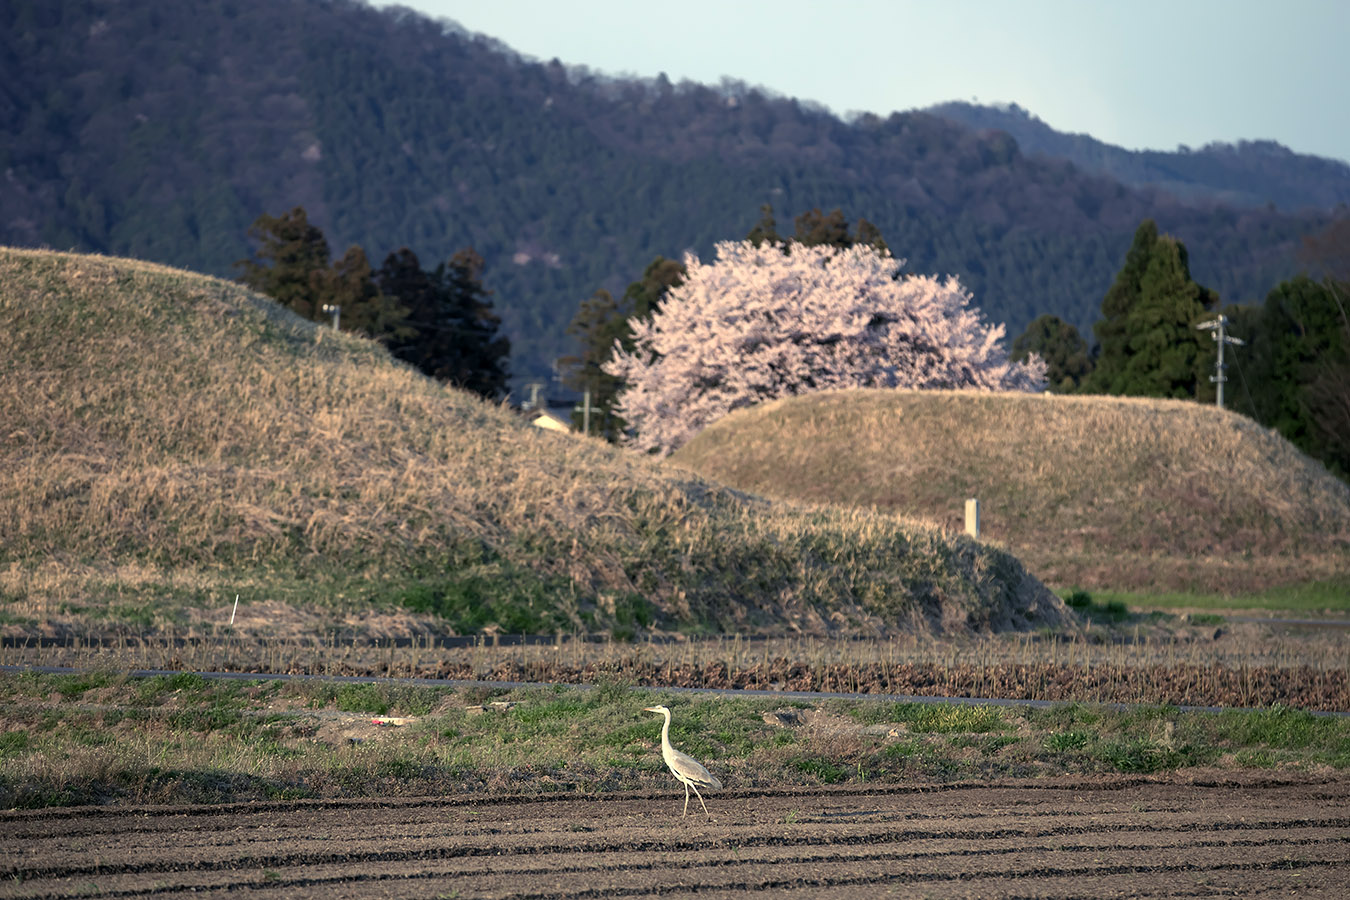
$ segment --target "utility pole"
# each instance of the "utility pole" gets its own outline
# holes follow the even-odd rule
[[[591,410],[591,393],[589,388],[584,390],[583,399],[583,433],[588,436],[589,434],[589,429]]]
[[[1243,340],[1227,335],[1226,331],[1229,321],[1225,315],[1219,315],[1216,319],[1201,323],[1196,326],[1198,330],[1207,330],[1211,332],[1211,336],[1217,345],[1216,375],[1210,377],[1210,381],[1217,384],[1217,407],[1224,408],[1224,384],[1226,383],[1225,344],[1239,346],[1246,344]]]

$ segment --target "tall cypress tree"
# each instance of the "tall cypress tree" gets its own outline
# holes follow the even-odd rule
[[[454,351],[439,359],[432,374],[452,384],[490,398],[500,397],[506,392],[509,375],[510,340],[499,333],[500,319],[493,309],[490,292],[484,288],[481,277],[485,262],[471,247],[459,251],[431,274],[432,285],[444,296],[446,302],[436,321]]]
[[[508,375],[509,340],[498,334],[500,322],[490,303],[490,293],[481,284],[482,259],[470,248],[462,250],[431,273],[423,270],[416,254],[405,246],[387,256],[376,276],[382,292],[394,297],[409,310],[407,331],[402,339],[391,343],[391,352],[429,376],[494,399],[505,392]]]
[[[1103,317],[1094,328],[1101,349],[1093,372],[1086,380],[1085,391],[1114,394],[1201,399],[1212,398],[1213,388],[1207,377],[1215,354],[1208,335],[1195,327],[1218,302],[1217,294],[1196,283],[1190,276],[1187,251],[1181,241],[1159,233],[1152,219],[1140,224],[1124,265],[1102,302]]]

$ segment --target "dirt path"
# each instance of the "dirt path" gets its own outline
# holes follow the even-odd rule
[[[1089,897],[1350,896],[1350,778],[1264,778],[1213,772],[1173,779],[1061,779],[1007,784],[721,792],[708,798],[712,815],[681,818],[682,790],[652,795],[432,798],[384,803],[360,801],[0,812],[0,898],[193,896],[353,898],[379,897],[560,898],[786,895],[805,897]]]

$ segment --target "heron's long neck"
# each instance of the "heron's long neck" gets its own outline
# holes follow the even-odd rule
[[[662,732],[662,740],[663,744],[669,746],[669,739],[668,735],[671,722],[671,713],[667,709],[664,713],[664,720]]]

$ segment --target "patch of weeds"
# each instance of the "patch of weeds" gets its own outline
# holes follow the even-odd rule
[[[631,642],[639,630],[647,628],[655,619],[654,608],[650,601],[640,594],[629,593],[616,598],[614,602],[614,615],[615,623],[611,631],[615,641]]]
[[[169,675],[160,675],[140,680],[135,687],[137,698],[142,704],[155,704],[163,702],[163,697],[170,694],[179,694],[184,699],[194,699],[207,692],[211,685],[198,674],[182,672]],[[215,688],[216,694],[225,695],[238,690],[238,685],[230,684],[217,684]]]
[[[511,708],[506,714],[511,719],[523,725],[530,726],[537,730],[544,730],[548,723],[567,725],[574,722],[586,712],[588,704],[577,693],[548,701],[536,703],[522,703]]]
[[[1084,749],[1090,742],[1091,736],[1088,732],[1080,730],[1072,730],[1068,731],[1053,732],[1045,736],[1042,743],[1045,749],[1052,752],[1064,752]]]
[[[1010,727],[1000,710],[994,706],[944,703],[895,703],[881,706],[877,713],[877,721],[872,723],[904,723],[911,732],[933,733],[985,733],[1006,731]]]
[[[178,729],[197,732],[207,732],[230,728],[241,724],[242,718],[240,710],[221,704],[217,704],[206,707],[198,707],[183,709],[172,714],[168,720],[171,726]]]
[[[373,776],[380,778],[391,778],[401,780],[413,779],[423,774],[424,764],[419,760],[405,756],[396,756],[382,760],[376,764],[373,770]]]
[[[437,614],[462,634],[477,633],[493,623],[507,634],[534,634],[549,633],[569,625],[557,613],[554,598],[566,595],[572,587],[570,580],[557,576],[545,576],[497,557],[482,547],[477,547],[477,562],[461,560],[424,579],[397,589],[392,598],[397,604],[415,611]]]
[[[898,741],[888,746],[883,754],[886,758],[894,760],[907,760],[922,754],[922,746],[917,739]]]
[[[1178,718],[1179,712],[1177,706],[1164,704],[1155,706],[1139,706],[1122,713],[1119,720],[1119,726],[1123,731],[1159,722],[1168,723],[1173,722]]]
[[[1049,731],[1060,730],[1067,731],[1074,730],[1079,727],[1092,728],[1102,722],[1103,712],[1100,708],[1087,706],[1081,703],[1072,702],[1056,704],[1048,708],[1028,708],[1022,711],[1030,725]]]
[[[339,686],[333,701],[340,711],[383,715],[389,711],[390,706],[379,685],[371,683],[347,683]]]
[[[649,721],[639,721],[639,722],[616,728],[607,732],[600,737],[600,742],[607,747],[624,748],[636,744],[645,746],[659,739],[659,723],[657,728],[653,729],[653,723]]]
[[[1065,604],[1091,622],[1098,623],[1117,624],[1132,618],[1128,608],[1122,601],[1114,599],[1101,603],[1094,600],[1089,592],[1075,588],[1063,597]]]
[[[963,734],[952,737],[949,741],[949,746],[956,749],[971,748],[977,749],[984,755],[994,755],[1008,745],[1016,743],[1020,739],[1010,735],[967,735]]]
[[[1226,618],[1222,615],[1209,613],[1201,613],[1199,614],[1192,614],[1189,618],[1189,623],[1198,626],[1217,626],[1222,625],[1226,622]]]
[[[610,673],[605,673],[598,677],[595,683],[595,696],[598,704],[613,704],[617,705],[627,703],[633,695],[633,685],[631,681]]]
[[[74,700],[82,697],[86,691],[105,687],[113,682],[114,676],[108,673],[95,672],[70,675],[55,676],[53,687],[65,700]]]
[[[286,801],[292,801],[318,798],[318,793],[311,788],[304,786],[263,784],[261,788],[262,794],[267,800]]]
[[[1277,763],[1276,755],[1271,750],[1261,750],[1245,749],[1237,752],[1234,757],[1239,766],[1254,768],[1274,768]]]
[[[1162,742],[1149,738],[1135,738],[1103,742],[1093,749],[1093,756],[1121,772],[1145,774],[1178,768],[1186,762],[1184,755],[1174,748]]]
[[[23,729],[8,730],[0,733],[0,759],[19,755],[26,752],[30,749],[31,743],[29,732]]]
[[[80,724],[71,726],[63,737],[79,746],[92,747],[105,746],[114,742],[114,736],[105,730],[95,725]]]
[[[1306,711],[1276,705],[1269,709],[1245,712],[1226,712],[1219,715],[1216,731],[1218,737],[1241,746],[1256,744],[1274,749],[1289,750],[1304,749],[1316,743],[1322,743],[1328,738],[1350,736],[1350,732],[1334,718],[1315,716]]]
[[[787,730],[782,730],[775,733],[773,738],[771,744],[778,747],[791,745],[797,743],[798,739],[796,735],[792,732]]]
[[[1066,605],[1073,609],[1081,611],[1085,610],[1092,605],[1092,599],[1090,593],[1081,589],[1075,588],[1065,595],[1063,599]]]
[[[812,777],[824,784],[835,784],[846,780],[850,774],[848,769],[831,761],[816,757],[804,757],[796,758],[790,761],[790,765],[799,772]]]

